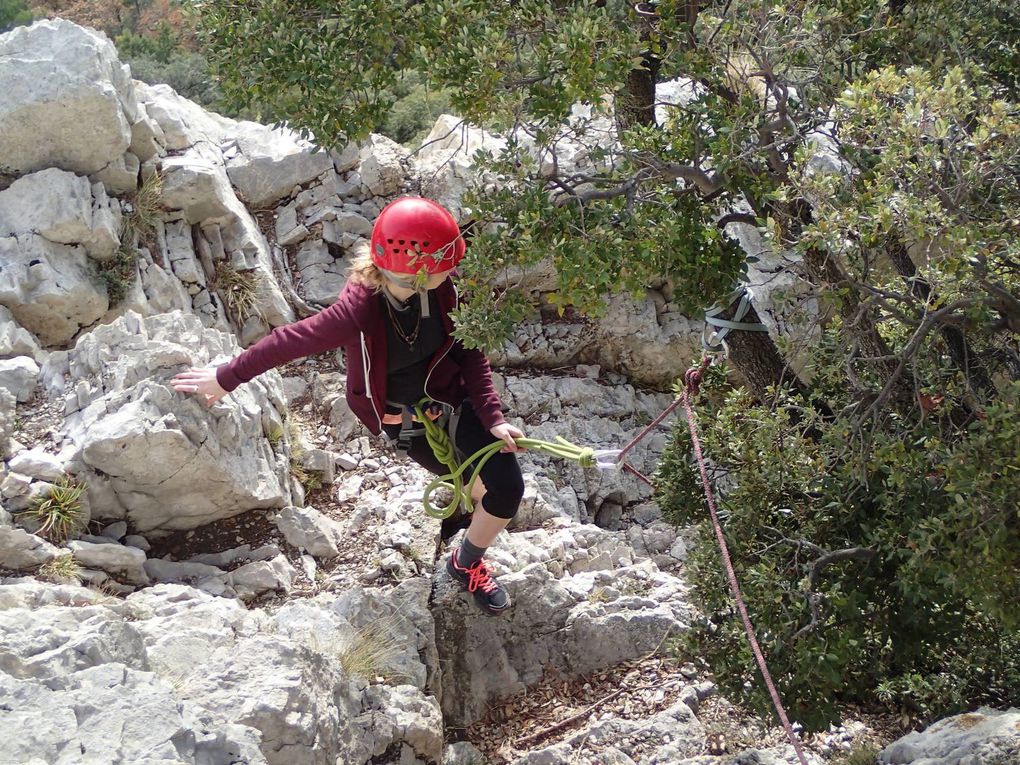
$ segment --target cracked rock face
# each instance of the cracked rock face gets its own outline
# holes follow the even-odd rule
[[[36,336],[45,345],[61,345],[69,341],[83,328],[99,320],[109,308],[106,286],[93,274],[85,249],[80,246],[55,243],[33,234],[0,237],[0,303],[8,308],[16,321]]]
[[[20,735],[0,736],[0,761],[26,763],[36,758],[60,765],[91,761],[127,765],[144,761],[203,765],[238,762],[274,765],[327,765],[368,762],[389,750],[408,751],[407,763],[438,762],[443,746],[443,725],[435,699],[424,692],[426,673],[418,655],[429,648],[419,642],[429,633],[423,583],[407,584],[368,597],[324,597],[285,605],[274,615],[180,585],[159,585],[118,601],[79,587],[46,585],[30,580],[6,581],[0,604],[0,632],[6,636],[0,656],[0,690],[12,710],[3,716],[3,730],[20,730]],[[344,669],[344,642],[362,626],[385,616],[395,625],[389,638],[404,667],[401,685],[370,684]]]
[[[132,313],[85,336],[68,355],[69,384],[66,399],[63,458],[71,465],[80,468],[88,484],[93,513],[102,518],[123,518],[139,533],[191,528],[253,508],[276,508],[291,504],[287,455],[276,453],[266,436],[282,426],[283,396],[278,375],[271,373],[240,389],[237,393],[209,410],[192,397],[174,392],[168,383],[173,374],[192,365],[201,366],[237,352],[230,336],[204,328],[195,316],[177,313],[144,318]]]

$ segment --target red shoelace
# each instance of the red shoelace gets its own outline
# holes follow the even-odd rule
[[[497,588],[497,583],[490,573],[483,560],[479,560],[466,569],[461,569],[467,571],[468,575],[468,591],[473,593],[479,588],[486,593],[490,593]]]

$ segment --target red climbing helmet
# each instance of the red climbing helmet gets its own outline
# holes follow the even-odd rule
[[[374,224],[371,239],[371,250],[373,262],[382,269],[395,273],[416,274],[424,267],[427,274],[434,274],[452,269],[461,261],[465,252],[465,244],[458,225],[451,213],[440,204],[425,198],[409,196],[400,198],[388,204],[380,213]]]

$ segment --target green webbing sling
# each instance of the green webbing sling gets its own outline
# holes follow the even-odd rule
[[[447,466],[451,472],[437,477],[424,489],[423,502],[426,514],[433,518],[444,519],[450,517],[460,505],[468,512],[472,512],[471,492],[475,482],[486,462],[505,445],[503,441],[497,441],[478,450],[458,466],[454,446],[446,429],[424,415],[423,407],[429,403],[430,399],[424,399],[413,407],[419,421],[424,427],[427,441],[440,462]],[[577,446],[557,435],[555,442],[526,438],[515,439],[515,443],[522,448],[576,461],[584,468],[597,466],[597,455],[594,449]],[[441,486],[451,490],[452,498],[448,504],[437,509],[430,502],[431,494]],[[465,487],[461,475],[473,462],[477,462]]]

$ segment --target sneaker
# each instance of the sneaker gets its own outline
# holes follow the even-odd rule
[[[458,550],[453,550],[447,562],[447,572],[454,579],[467,587],[468,592],[472,593],[480,608],[490,615],[498,615],[508,610],[511,606],[509,595],[490,572],[483,560],[478,561],[468,567],[461,566],[457,559]]]

